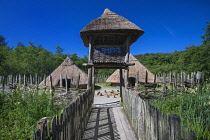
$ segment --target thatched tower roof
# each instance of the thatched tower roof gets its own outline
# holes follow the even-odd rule
[[[62,79],[66,79],[65,78],[67,74],[67,79],[71,79],[71,83],[72,85],[76,85],[77,79],[78,79],[78,75],[80,75],[80,80],[79,84],[82,85],[83,85],[87,84],[88,78],[87,74],[82,70],[68,57],[67,57],[60,66],[55,69],[50,75],[52,76],[52,86],[54,86],[59,85],[60,75],[62,75]],[[43,85],[45,84],[45,80],[46,80],[46,86],[50,86],[49,76],[44,80],[38,85]]]
[[[133,66],[129,66],[129,77],[137,78],[136,77],[136,73],[139,72],[139,82],[143,83],[145,82],[146,70],[148,74],[148,83],[153,83],[154,81],[154,74],[152,73],[144,66],[131,54],[130,54],[129,58],[129,62],[131,63],[135,63],[135,65]],[[120,79],[119,81],[120,77],[119,72],[120,72],[118,68],[107,80],[106,82],[111,83],[120,83]],[[156,81],[158,82],[159,80],[157,79]],[[123,74],[124,76],[124,73]]]
[[[108,9],[105,9],[103,14],[98,18],[94,20],[93,20],[85,27],[81,30],[80,34],[85,46],[88,47],[88,39],[91,34],[104,33],[108,33],[125,34],[129,34],[131,35],[131,39],[130,44],[134,43],[144,32],[143,30],[133,23],[131,22],[127,19],[113,12]]]

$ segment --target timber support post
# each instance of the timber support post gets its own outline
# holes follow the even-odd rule
[[[120,68],[120,92],[121,102],[123,102],[122,91],[123,81],[122,68]]]

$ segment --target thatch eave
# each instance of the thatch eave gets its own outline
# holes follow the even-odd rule
[[[82,39],[85,46],[88,47],[89,36],[92,36],[97,33],[104,34],[108,34],[106,33],[113,34],[113,33],[120,34],[122,33],[128,35],[130,34],[131,36],[131,44],[133,44],[144,32],[143,30],[133,23],[131,22],[127,19],[121,16],[120,16],[113,12],[107,9],[105,9],[105,10],[101,17],[91,21],[91,22],[80,31],[80,35]]]

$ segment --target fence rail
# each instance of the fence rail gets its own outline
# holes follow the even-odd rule
[[[54,116],[51,122],[51,124],[49,119],[45,117],[38,122],[36,133],[35,131],[33,140],[50,140],[48,139],[57,140],[71,140],[69,139],[76,140],[81,140],[86,127],[86,125],[90,115],[92,107],[94,95],[92,93],[90,88],[72,103],[63,110],[59,116]]]
[[[167,115],[156,108],[152,106],[146,102],[137,95],[136,95],[134,90],[129,89],[129,90],[123,88],[123,105],[124,109],[133,128],[136,134],[140,140],[146,140],[150,139],[155,140],[195,140],[197,139],[195,134],[191,131],[190,130],[189,134],[184,126],[181,130],[180,121],[180,117],[175,114],[171,114]],[[181,132],[183,136],[183,138],[181,138],[181,137]]]

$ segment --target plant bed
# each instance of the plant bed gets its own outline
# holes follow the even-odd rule
[[[161,96],[156,94],[151,94],[147,95],[149,98],[146,97],[146,95],[140,95],[145,100],[155,107],[167,114],[174,113],[180,116],[182,126],[186,126],[188,130],[192,130],[196,134],[197,138],[203,138],[209,140],[210,140],[210,85],[208,84],[202,85],[204,86],[198,85],[195,89],[191,89],[185,92],[180,92],[168,94],[164,94]]]

